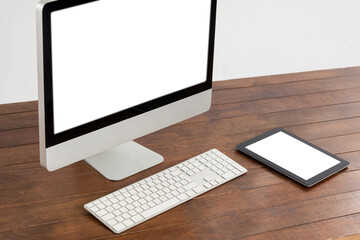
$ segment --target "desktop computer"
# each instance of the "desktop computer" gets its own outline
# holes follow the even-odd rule
[[[111,180],[120,180],[162,162],[162,156],[132,141],[140,137],[207,111],[211,104],[211,94],[215,30],[216,0],[48,0],[39,2],[37,9],[37,22],[39,110],[40,163],[51,172],[84,159],[105,177]],[[86,209],[116,233],[123,231],[246,172],[242,167],[216,150],[212,150],[186,162],[189,169],[183,165],[176,166],[145,181],[140,182],[100,199],[85,205]]]
[[[87,0],[40,1],[37,13],[39,97],[40,157],[42,166],[52,171],[84,159],[106,177],[113,180],[119,180],[161,162],[162,157],[131,141],[135,139],[206,111],[211,107],[211,96],[215,21],[215,3],[209,0],[103,0],[99,1]]]

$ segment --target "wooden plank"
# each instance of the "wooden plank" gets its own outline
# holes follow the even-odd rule
[[[39,142],[38,127],[32,127],[28,128],[24,128],[8,130],[0,131],[0,148],[2,148],[21,145],[37,143]]]
[[[240,102],[256,100],[269,98],[291,96],[295,95],[315,93],[345,89],[358,88],[360,87],[359,76],[349,76],[345,77],[330,79],[323,79],[308,81],[287,83],[272,85],[261,86],[245,88],[235,88],[213,91],[213,96],[212,100],[214,105],[221,104],[235,103]]]
[[[322,221],[302,225],[268,232],[247,237],[243,238],[236,238],[234,239],[253,240],[261,240],[265,239],[270,240],[277,240],[300,239],[332,239],[341,237],[345,235],[349,235],[354,234],[354,235],[342,238],[340,240],[356,240],[360,239],[360,235],[355,233],[358,233],[360,228],[360,213],[350,215]]]
[[[38,126],[38,112],[36,111],[32,111],[28,112],[24,112],[18,113],[6,114],[0,115],[0,132],[4,130],[8,130],[12,129],[28,127],[34,127]]]
[[[8,104],[0,104],[0,115],[6,114],[10,114],[15,113],[33,111],[37,111],[38,107],[38,102],[36,101],[31,101],[29,102],[14,103]]]
[[[347,168],[350,170],[359,170],[360,168],[360,151],[357,151],[353,152],[341,154],[338,154],[338,156],[350,162],[352,164]]]
[[[343,153],[347,152],[351,152],[360,150],[360,133],[356,133],[358,134],[353,134],[347,135],[328,138],[322,139],[314,140],[311,142],[325,149],[330,152],[338,153],[342,152]]]
[[[212,120],[224,118],[230,118],[248,114],[251,113],[270,113],[300,109],[306,108],[310,108],[333,105],[335,104],[350,103],[360,101],[360,93],[359,95],[360,88],[356,88],[354,89],[350,89],[327,92],[315,93],[292,96],[274,98],[270,98],[251,101],[227,104],[213,105],[209,111],[194,118],[189,119],[183,122],[188,123]]]
[[[360,234],[354,234],[354,235],[343,237],[336,239],[339,240],[356,240],[360,239]]]
[[[222,81],[213,82],[213,88],[214,90],[230,88],[248,87],[275,84],[286,83],[298,81],[304,81],[321,79],[336,78],[338,77],[360,75],[360,67],[349,67],[351,68],[333,69],[316,71],[297,73],[284,74],[267,76],[254,77],[238,79],[234,79]]]
[[[39,144],[35,143],[36,144],[31,144],[15,146],[11,147],[0,148],[0,166],[13,165],[24,163],[36,162],[39,163]]]

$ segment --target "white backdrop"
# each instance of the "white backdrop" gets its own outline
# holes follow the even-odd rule
[[[218,80],[285,73],[354,66],[360,66],[360,5],[360,0],[218,0],[218,15],[214,73],[214,80]],[[35,21],[35,5],[38,0],[0,0],[0,104],[33,100],[37,100]]]
[[[360,66],[360,17],[360,0],[218,0],[218,19],[216,53],[214,75],[215,80],[237,78],[251,76],[259,76],[286,73],[354,66]]]

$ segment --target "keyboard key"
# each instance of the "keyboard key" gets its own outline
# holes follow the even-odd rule
[[[128,186],[124,188],[128,191],[129,191],[133,189],[134,187],[131,185]]]
[[[100,210],[98,207],[94,206],[90,208],[92,210],[90,211],[96,212]]]
[[[108,213],[105,209],[103,209],[95,213],[100,217],[101,217],[105,215],[105,214],[109,214]]]
[[[136,195],[131,198],[135,201],[136,201],[140,199],[137,195]]]
[[[137,207],[136,209],[135,207],[135,211],[138,213],[140,213],[144,211],[141,207]]]
[[[168,192],[165,196],[169,199],[174,197],[173,194],[169,193]]]
[[[127,228],[126,227],[124,224],[120,223],[117,224],[112,227],[117,231],[119,232]]]
[[[232,177],[236,175],[232,172],[230,171],[222,175],[223,178],[228,179],[232,178]]]
[[[213,179],[209,177],[205,177],[203,178],[206,182],[210,182],[212,179],[213,181]]]
[[[91,202],[91,203],[86,204],[86,205],[88,208],[92,208],[94,205],[95,204]]]
[[[196,193],[200,193],[204,191],[205,190],[202,186],[198,186],[193,189]]]
[[[111,226],[112,226],[118,223],[115,219],[112,219],[106,222]]]
[[[148,205],[144,205],[140,207],[144,210],[150,209],[149,208],[149,206]]]
[[[172,198],[174,199],[171,199],[147,210],[140,214],[145,218],[147,218],[157,213],[161,212],[166,209],[180,202],[180,200],[176,198]]]
[[[111,219],[115,218],[115,215],[111,213],[109,213],[101,217],[104,221],[107,221]]]
[[[198,184],[194,182],[193,182],[185,186],[184,187],[184,188],[186,191],[191,189],[197,186],[198,186]]]
[[[135,216],[131,218],[131,219],[136,223],[144,219],[141,215],[135,215]]]
[[[130,216],[135,216],[137,214],[136,211],[132,210],[130,211],[129,212]]]
[[[115,209],[119,209],[121,206],[117,203],[116,203],[111,206]]]
[[[188,197],[189,196],[184,193],[183,193],[179,195],[178,194],[177,198],[182,201],[188,198]]]
[[[129,198],[125,199],[125,203],[126,202],[129,204],[133,202],[134,200],[132,198]]]
[[[125,219],[127,220],[123,221],[123,224],[128,227],[134,224],[134,222],[130,219]]]
[[[180,170],[176,169],[175,171],[171,172],[172,177],[173,176],[176,176],[182,173]]]
[[[124,207],[123,207],[119,209],[122,213],[124,213],[128,212],[128,209]]]
[[[101,203],[96,206],[100,209],[104,209],[106,206],[103,204]]]
[[[122,213],[118,210],[116,210],[112,213],[116,216],[122,215],[120,214]]]
[[[160,196],[156,193],[152,193],[151,195],[152,199],[153,197],[154,199],[159,197]]]
[[[224,182],[224,179],[220,177],[219,177],[214,180],[218,183],[220,183]]]
[[[164,196],[162,196],[161,195],[160,200],[164,202],[165,201],[168,199]],[[158,203],[157,202],[157,204],[158,204]]]
[[[130,204],[125,207],[129,210],[131,210],[135,208],[134,205]]]
[[[192,190],[189,191],[187,191],[186,194],[190,197],[194,196],[195,195],[197,194]]]
[[[110,207],[104,208],[109,212],[113,212],[115,209],[113,207],[109,206]]]

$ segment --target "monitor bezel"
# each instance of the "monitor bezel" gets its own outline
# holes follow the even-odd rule
[[[60,1],[49,2],[45,4],[42,10],[42,31],[43,53],[43,76],[45,132],[45,146],[48,148],[72,139],[89,133],[144,113],[202,92],[212,88],[212,78],[214,51],[216,14],[216,8],[217,0],[211,0],[211,8],[209,30],[208,57],[206,80],[201,83],[166,95],[135,106],[112,114],[56,134],[54,131],[54,118],[53,91],[52,68],[51,39],[51,13],[60,10],[89,3],[99,1],[97,0],[58,0]]]

